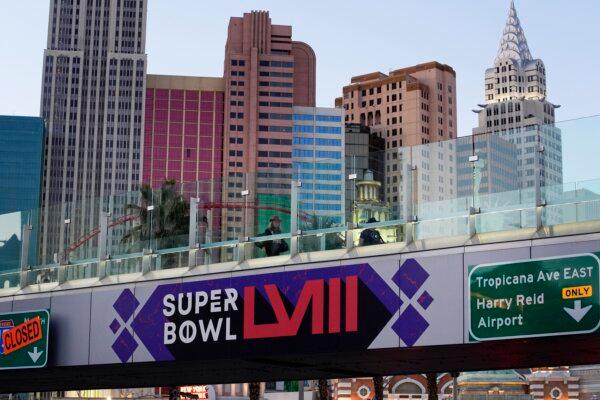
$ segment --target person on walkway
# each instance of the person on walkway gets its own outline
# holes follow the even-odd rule
[[[374,228],[367,228],[362,231],[360,235],[359,244],[361,246],[367,246],[372,245],[383,244],[386,242],[382,238],[379,232]],[[374,223],[379,222],[375,218],[371,217],[366,223]]]
[[[255,245],[260,248],[263,249],[268,257],[275,256],[279,255],[288,251],[289,249],[288,245],[286,241],[282,239],[273,240],[258,242]],[[261,236],[268,236],[281,234],[281,219],[276,214],[270,218],[268,226],[264,232]]]

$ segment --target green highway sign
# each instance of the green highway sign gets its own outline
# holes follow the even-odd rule
[[[528,260],[506,263],[484,264],[471,267],[468,278],[468,294],[469,300],[468,313],[470,341],[478,341],[590,333],[596,331],[600,326],[600,260],[596,254],[589,253],[562,257]]]
[[[36,310],[38,311],[17,312],[4,314],[0,314],[0,369],[42,368],[46,366],[48,357],[49,312],[46,310]]]

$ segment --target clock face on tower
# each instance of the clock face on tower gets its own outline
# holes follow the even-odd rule
[[[553,399],[558,399],[562,396],[562,392],[559,388],[555,387],[551,389],[550,393],[550,397]]]

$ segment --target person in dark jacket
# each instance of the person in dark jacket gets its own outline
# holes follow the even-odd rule
[[[380,234],[376,229],[372,228],[367,228],[362,231],[360,235],[359,244],[361,246],[365,246],[381,244],[385,243]],[[366,223],[374,223],[379,222],[375,218],[371,217]]]
[[[286,241],[282,239],[277,239],[268,241],[258,242],[255,245],[260,248],[265,250],[265,252],[268,257],[272,256],[276,256],[286,252],[290,249]],[[268,236],[281,234],[281,220],[278,215],[273,215],[270,219],[269,225],[261,236]]]

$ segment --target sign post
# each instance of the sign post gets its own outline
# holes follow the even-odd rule
[[[0,370],[8,369],[39,368],[46,367],[48,355],[49,314],[47,310],[39,310],[35,311],[19,312],[4,314],[0,314]]]
[[[596,331],[600,326],[600,259],[592,253],[570,256],[505,263],[485,264],[472,267],[469,273],[469,305],[468,309],[470,341],[480,341],[589,333]]]

